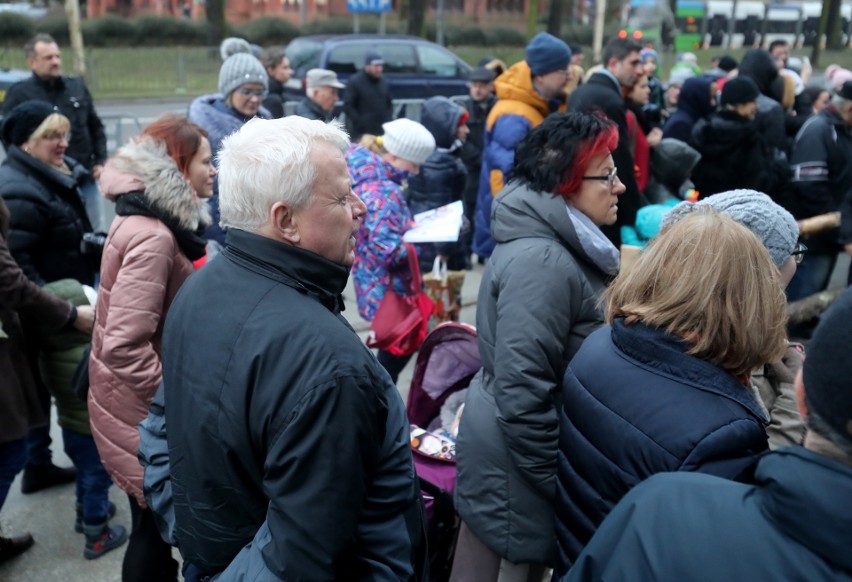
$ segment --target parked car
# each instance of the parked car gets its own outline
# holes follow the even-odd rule
[[[12,69],[0,68],[0,105],[4,101],[6,92],[11,85],[15,83],[31,76],[31,72],[29,71]]]
[[[455,54],[441,46],[417,37],[401,35],[321,35],[298,37],[287,46],[286,54],[295,73],[285,89],[293,97],[304,96],[304,79],[309,69],[322,68],[334,71],[345,85],[347,79],[362,68],[367,50],[378,49],[384,58],[384,76],[389,83],[392,99],[423,99],[437,95],[450,96],[468,94],[467,85],[471,67]]]

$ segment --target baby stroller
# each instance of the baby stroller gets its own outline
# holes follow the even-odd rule
[[[459,523],[453,504],[453,493],[456,479],[455,456],[455,436],[464,401],[464,392],[481,365],[475,327],[464,323],[448,322],[438,326],[427,335],[419,351],[407,401],[407,411],[412,431],[411,438],[415,468],[419,478],[426,512],[431,582],[444,582],[449,579]]]

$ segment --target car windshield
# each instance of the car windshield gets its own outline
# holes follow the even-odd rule
[[[300,39],[296,38],[288,46],[285,53],[289,61],[297,76],[302,76],[305,71],[320,66],[320,59],[323,49],[323,45],[322,41],[309,39]]]

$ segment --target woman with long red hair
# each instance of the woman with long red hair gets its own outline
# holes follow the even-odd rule
[[[132,530],[123,565],[122,581],[177,580],[177,563],[172,557],[172,548],[161,539],[153,515],[143,496],[143,470],[136,456],[139,446],[138,423],[144,419],[162,376],[161,361],[162,328],[170,305],[181,285],[194,270],[193,262],[205,256],[205,240],[199,235],[211,220],[207,200],[212,195],[215,170],[211,161],[211,148],[205,131],[182,116],[166,115],[145,128],[138,139],[123,147],[107,162],[100,179],[100,190],[116,204],[116,214],[104,247],[89,372],[90,386],[88,402],[93,434],[104,465],[116,485],[128,494],[132,518]]]
[[[541,580],[545,570],[556,562],[554,519],[559,418],[558,408],[562,377],[571,358],[587,335],[604,323],[596,303],[606,281],[619,271],[619,253],[598,227],[616,223],[618,197],[624,190],[611,155],[619,139],[616,125],[602,117],[580,113],[552,114],[516,147],[514,175],[494,201],[491,226],[497,244],[482,277],[477,310],[478,339],[483,367],[470,384],[458,434],[456,502],[462,523],[451,580],[510,581]]]

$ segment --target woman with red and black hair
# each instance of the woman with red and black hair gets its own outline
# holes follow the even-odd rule
[[[531,131],[517,147],[513,174],[493,204],[491,230],[497,244],[483,275],[477,307],[478,340],[483,366],[468,390],[457,446],[456,504],[462,523],[451,580],[541,580],[544,570],[555,564],[554,509],[559,420],[558,413],[560,386],[565,369],[585,338],[604,322],[596,302],[608,279],[618,273],[619,253],[598,227],[616,222],[618,196],[624,191],[611,156],[619,138],[615,124],[597,115],[570,113],[552,115]]]
[[[123,582],[135,580],[177,580],[178,563],[172,558],[172,548],[161,539],[152,513],[143,497],[143,470],[136,455],[139,447],[138,423],[144,419],[162,377],[161,350],[163,325],[170,305],[181,285],[194,270],[193,262],[205,256],[205,241],[200,234],[211,219],[206,200],[212,196],[215,171],[211,161],[211,148],[205,131],[182,116],[166,115],[145,128],[139,138],[120,149],[106,164],[98,184],[106,197],[115,201],[116,214],[103,250],[99,292],[89,368],[90,387],[88,401],[93,435],[104,466],[116,485],[128,494],[133,526],[121,573]]]

